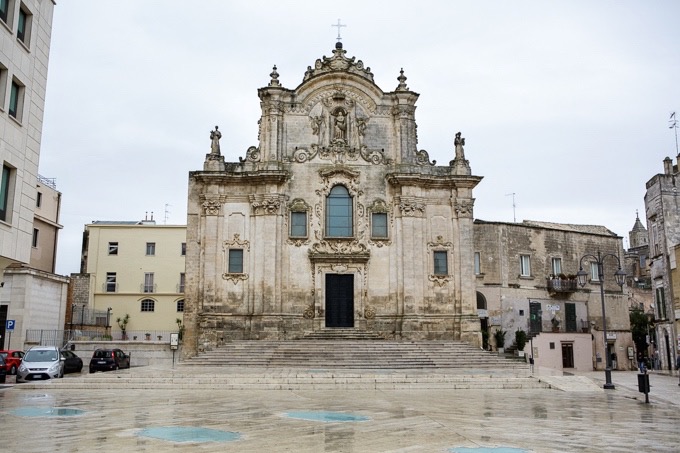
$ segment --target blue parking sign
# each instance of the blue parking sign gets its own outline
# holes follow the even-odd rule
[[[15,324],[15,320],[6,320],[6,330],[9,331],[13,331],[14,329]]]

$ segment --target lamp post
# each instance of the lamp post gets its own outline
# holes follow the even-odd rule
[[[598,251],[597,256],[591,254],[587,254],[581,257],[579,264],[580,268],[577,274],[578,284],[582,287],[586,285],[588,273],[583,270],[583,259],[589,259],[597,265],[598,277],[599,282],[602,308],[602,320],[605,358],[606,362],[605,373],[605,380],[604,389],[614,389],[615,387],[611,380],[611,356],[608,349],[608,345],[606,325],[606,317],[604,291],[604,260],[609,257],[614,258],[618,265],[618,269],[614,275],[616,282],[621,288],[625,282],[626,273],[621,268],[620,260],[615,254],[602,254]]]
[[[73,320],[75,310],[77,305],[76,303],[73,303],[71,306],[70,326],[70,333],[71,337],[73,334],[72,330],[73,332],[74,318]]]
[[[110,330],[110,315],[112,311],[112,307],[108,307],[107,309],[106,326],[107,334],[109,334]]]

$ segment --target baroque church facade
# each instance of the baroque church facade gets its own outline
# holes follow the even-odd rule
[[[389,339],[461,340],[481,346],[480,320],[477,313],[473,257],[473,190],[482,178],[473,175],[464,154],[465,139],[458,132],[454,142],[454,158],[448,165],[437,166],[424,150],[417,150],[416,102],[419,95],[409,89],[402,69],[395,91],[385,92],[375,84],[369,67],[347,55],[339,41],[330,57],[323,56],[307,69],[300,84],[292,90],[281,86],[275,66],[269,84],[257,91],[260,99],[259,146],[251,146],[238,162],[225,162],[218,143],[222,133],[216,128],[211,133],[211,151],[206,157],[203,170],[189,173],[184,354],[189,356],[233,339],[295,339],[323,329],[354,329]]]

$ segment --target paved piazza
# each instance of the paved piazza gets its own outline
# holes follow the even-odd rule
[[[482,453],[591,451],[635,452],[680,451],[680,388],[677,375],[651,374],[650,404],[644,404],[644,395],[637,392],[637,375],[633,372],[613,372],[614,390],[605,391],[592,386],[561,384],[562,389],[520,390],[345,390],[157,390],[127,389],[123,386],[113,389],[51,389],[49,383],[38,389],[0,386],[0,444],[6,452],[213,452],[437,452]],[[590,380],[601,386],[604,373],[586,373],[575,378]],[[553,378],[545,371],[539,378],[549,380]]]

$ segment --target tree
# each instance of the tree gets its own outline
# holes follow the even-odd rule
[[[649,345],[647,342],[647,336],[650,331],[653,331],[653,326],[652,319],[639,308],[630,309],[629,316],[632,336],[638,352],[642,352],[645,357]]]
[[[124,317],[123,318],[117,317],[116,321],[120,329],[122,334],[122,337],[125,341],[126,337],[126,330],[130,317],[130,315],[126,313]]]

